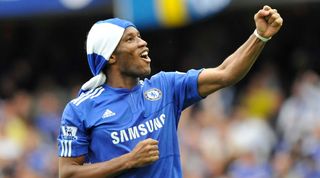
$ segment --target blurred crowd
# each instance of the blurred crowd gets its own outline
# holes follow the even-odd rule
[[[235,98],[234,91],[230,88],[220,91],[208,97],[199,104],[185,111],[181,119],[180,136],[184,174],[186,178],[316,178],[320,176],[320,76],[311,71],[305,71],[296,78],[291,88],[291,93],[288,97],[284,97],[283,93],[277,82],[277,77],[270,67],[254,75],[239,97],[236,105],[230,105],[230,99]]]
[[[186,109],[182,114],[179,127],[180,147],[184,178],[315,178],[320,177],[320,81],[319,70],[320,44],[319,27],[307,25],[314,23],[313,15],[319,11],[311,11],[313,7],[307,8],[301,6],[293,10],[284,10],[285,25],[279,35],[270,41],[257,63],[245,79],[235,86],[223,89],[207,97],[200,102]],[[0,23],[0,62],[0,178],[58,178],[57,136],[61,114],[66,103],[77,95],[80,84],[90,77],[86,64],[83,46],[87,31],[94,20],[86,17],[73,19],[43,20],[32,22],[16,22]],[[153,60],[153,73],[163,70],[179,70],[184,71],[190,68],[212,67],[218,64],[244,41],[252,31],[252,12],[242,11],[229,11],[213,19],[185,28],[175,30],[146,32],[141,34],[149,43],[151,56]],[[300,36],[294,33],[299,30]],[[244,25],[239,29],[239,23]],[[70,21],[74,22],[71,28]],[[299,23],[304,21],[305,25]]]
[[[64,101],[61,91],[54,89],[46,89],[33,94],[31,94],[23,90],[15,91],[12,96],[0,101],[0,178],[57,178],[58,176],[57,137],[59,129],[59,123]]]

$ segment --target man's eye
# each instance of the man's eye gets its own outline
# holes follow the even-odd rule
[[[129,39],[128,37],[126,41],[129,42],[133,41],[133,38],[131,36]]]

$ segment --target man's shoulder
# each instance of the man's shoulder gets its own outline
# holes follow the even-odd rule
[[[169,77],[176,72],[168,71],[170,72],[166,71],[159,71],[159,72],[151,76],[149,80],[159,80]]]
[[[153,85],[157,84],[165,79],[165,76],[167,72],[161,71],[151,76],[149,77],[151,78],[145,78],[144,80],[140,80],[140,86],[141,84],[143,88],[145,88],[149,86],[151,87]]]
[[[161,71],[151,76],[149,80],[164,80],[164,79],[168,80],[169,79],[170,81],[170,78],[174,78],[174,77],[183,75],[187,74],[186,72],[176,71]],[[188,72],[191,71],[190,69]]]
[[[104,87],[100,86],[100,87],[83,92],[77,97],[73,99],[69,102],[69,105],[79,107],[81,105],[87,105],[93,102],[101,96],[101,94],[105,91]]]

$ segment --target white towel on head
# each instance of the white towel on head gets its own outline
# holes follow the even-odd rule
[[[99,87],[100,86],[104,84],[106,80],[106,75],[102,72],[99,73],[99,74],[93,77],[88,81],[82,85],[81,90],[85,91],[88,90]]]
[[[87,39],[87,54],[89,65],[94,76],[88,81],[82,85],[81,90],[85,91],[88,90],[93,89],[100,86],[104,84],[106,80],[106,77],[101,70],[106,64],[115,49],[121,38],[125,29],[116,25],[109,23],[95,23],[89,32]]]
[[[102,69],[107,63],[107,62],[120,41],[125,29],[117,25],[109,23],[95,23],[91,29],[88,34],[86,47],[87,49],[87,56],[90,68],[93,74],[94,75],[98,75]]]
[[[102,70],[107,63],[110,57],[114,51],[121,39],[124,32],[127,27],[131,26],[135,27],[134,24],[128,21],[116,18],[112,18],[95,23],[90,30],[87,37],[87,57],[90,69],[94,77],[93,77],[81,87],[81,91],[89,90],[100,86],[106,82],[106,76],[102,72]]]

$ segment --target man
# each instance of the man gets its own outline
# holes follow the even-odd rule
[[[141,82],[138,78],[147,76],[151,73],[147,44],[141,37],[135,26],[130,22],[118,19],[113,19],[97,22],[90,30],[87,41],[87,50],[89,65],[94,77],[82,86],[81,95],[67,104],[62,117],[59,140],[59,174],[61,178],[133,177],[141,178],[145,177],[178,178],[182,177],[177,131],[180,114],[187,107],[208,95],[224,87],[234,84],[244,77],[253,64],[268,40],[279,31],[283,21],[277,10],[265,6],[254,15],[256,30],[243,45],[231,55],[218,67],[199,70],[190,70],[186,73],[172,72],[161,72]]]

